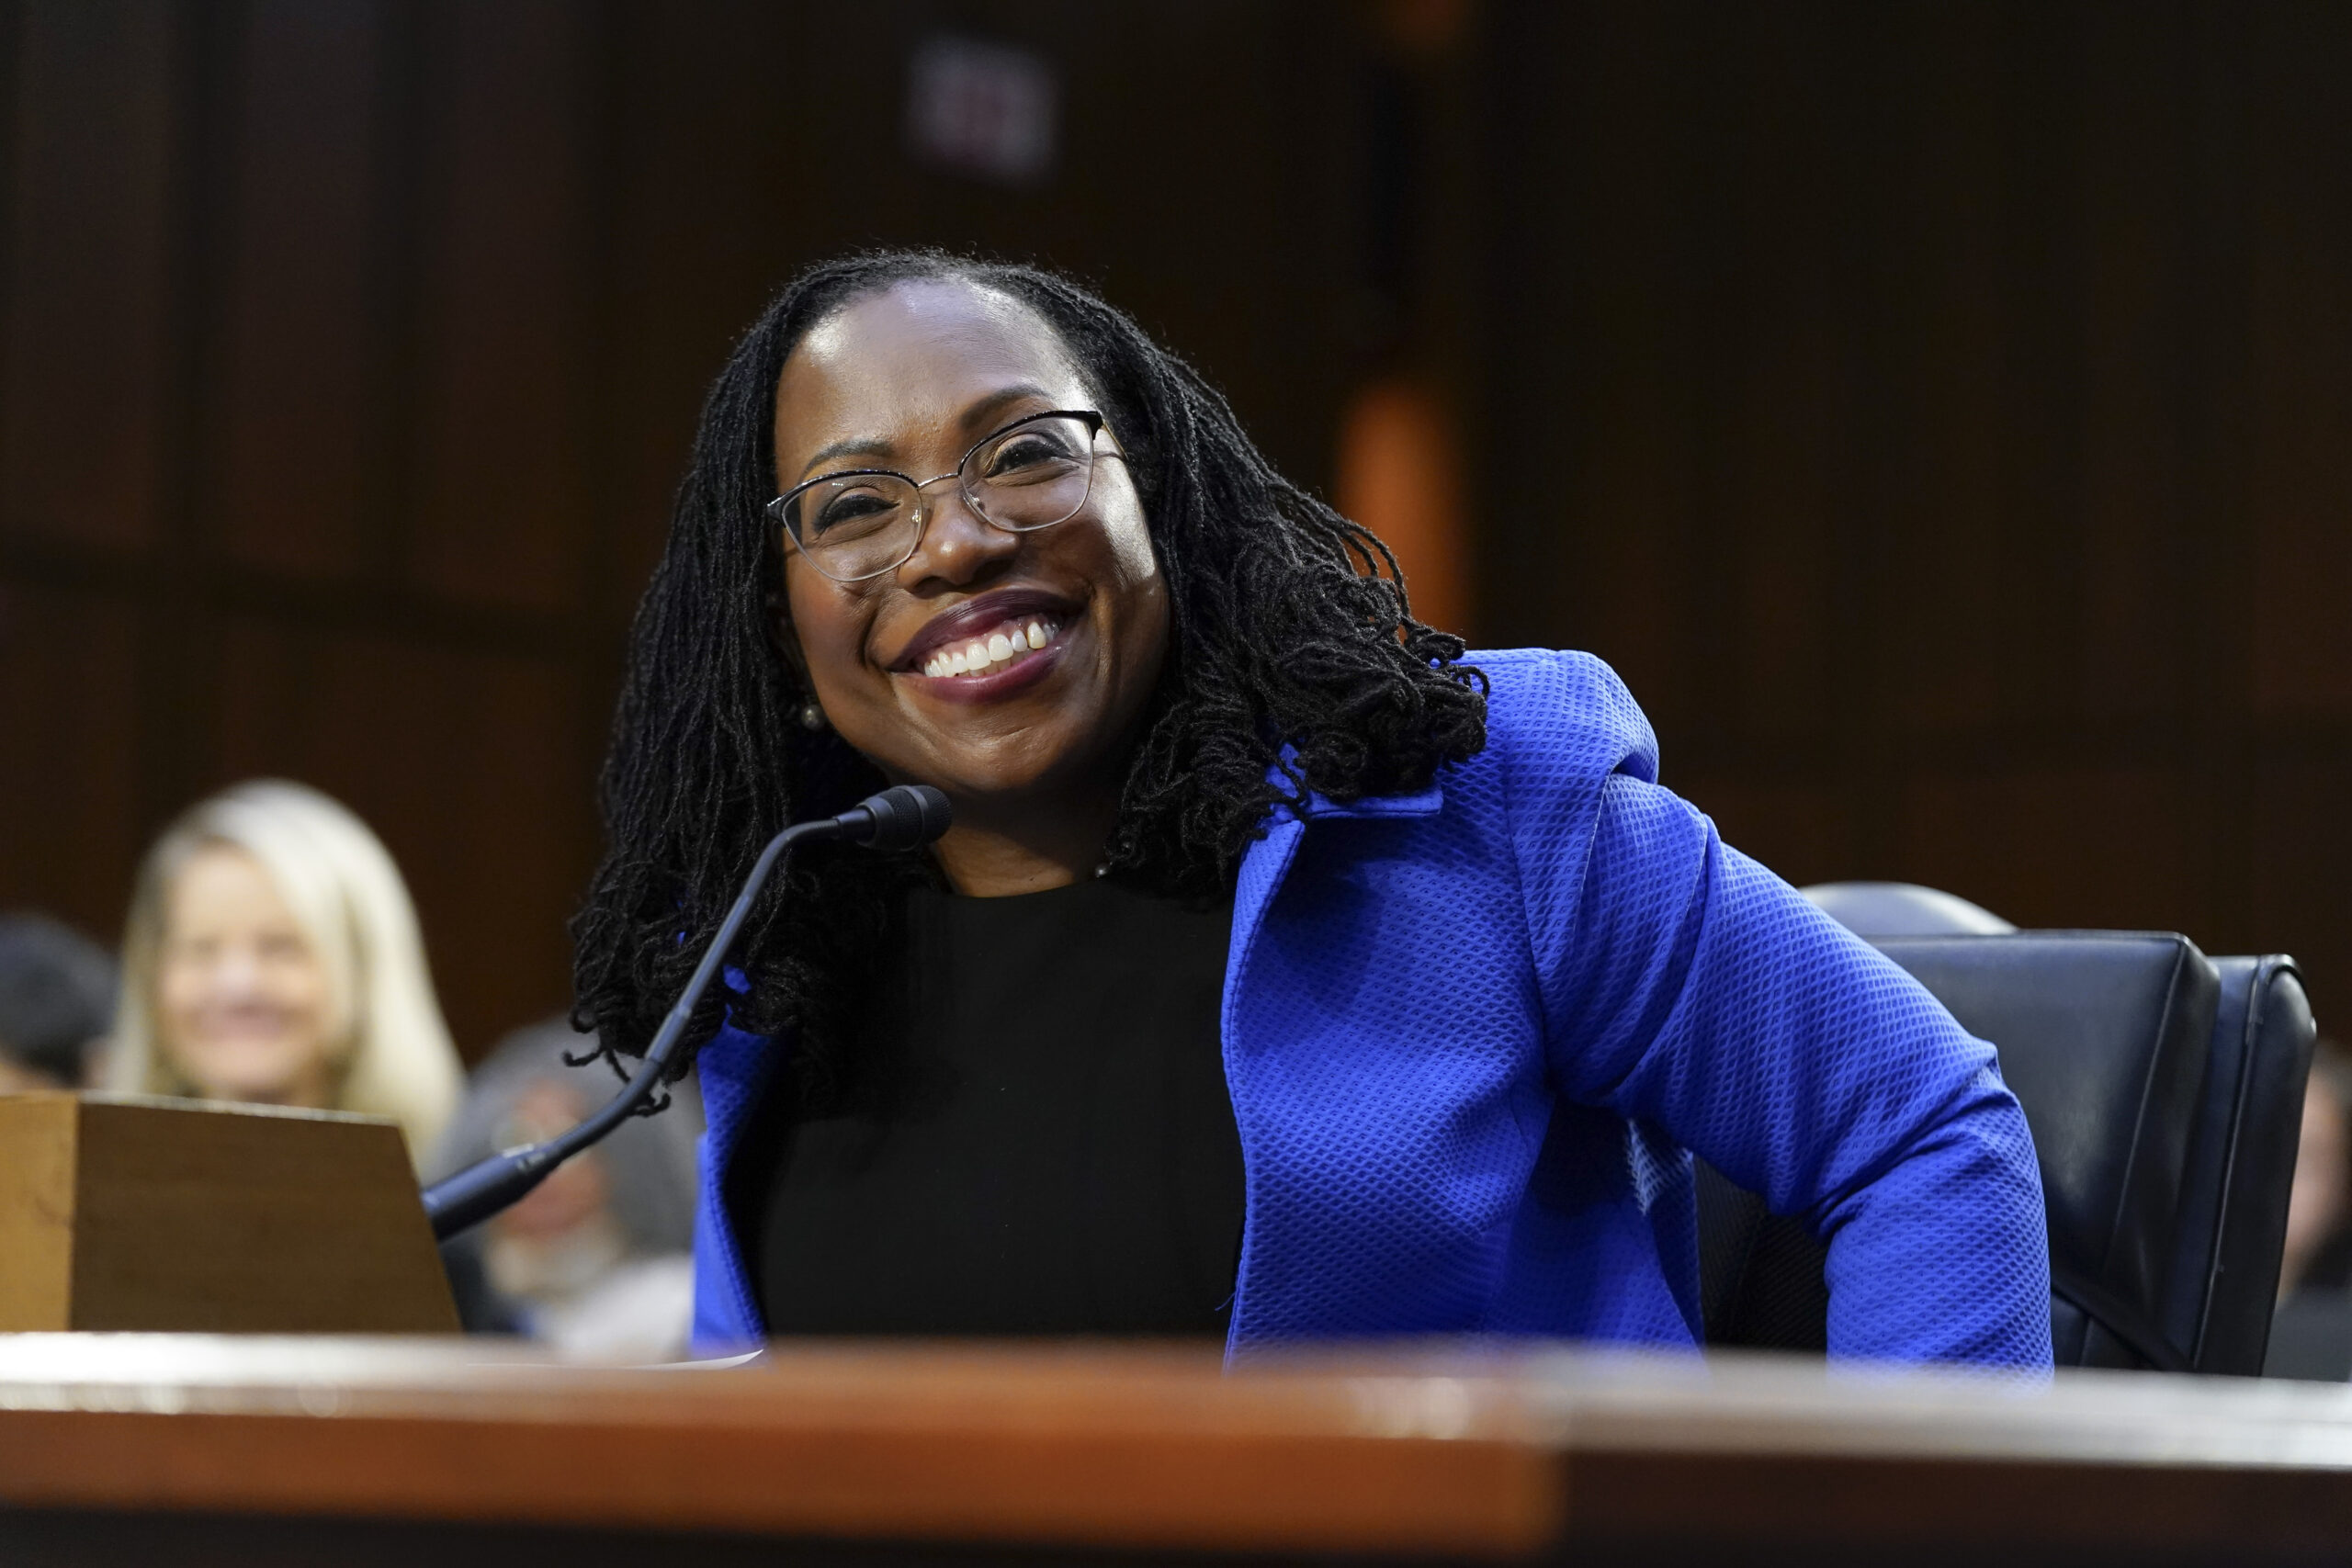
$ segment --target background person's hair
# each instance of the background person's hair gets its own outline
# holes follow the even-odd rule
[[[56,920],[32,912],[0,915],[0,1055],[69,1089],[82,1085],[87,1049],[110,1031],[118,980],[113,959],[102,948]]]
[[[258,862],[303,931],[326,975],[331,999],[328,1047],[334,1109],[390,1116],[401,1123],[413,1161],[422,1164],[435,1145],[458,1101],[463,1074],[431,984],[413,903],[397,867],[377,836],[350,811],[316,790],[283,781],[256,781],[236,786],[191,807],[167,829],[145,858],[135,884],[122,952],[122,981],[108,1072],[111,1087],[122,1091],[187,1097],[197,1088],[175,1068],[158,1036],[154,997],[170,886],[192,856],[207,845],[233,845]]]
[[[765,595],[779,577],[778,542],[762,509],[776,492],[773,427],[777,379],[807,331],[851,301],[910,279],[962,279],[1024,303],[1057,333],[1125,453],[1170,596],[1170,654],[1125,782],[1107,863],[1114,873],[1169,895],[1228,891],[1239,856],[1278,803],[1315,792],[1338,801],[1414,789],[1485,745],[1484,678],[1459,664],[1463,642],[1412,620],[1394,558],[1377,539],[1277,473],[1256,450],[1219,393],[1125,316],[1072,282],[1046,271],[922,251],[873,253],[818,265],[789,284],[739,344],[708,397],[665,549],[639,609],[602,789],[608,850],[575,925],[577,1025],[597,1032],[605,1054],[642,1052],[764,840],[794,818],[842,808],[884,781],[830,728],[810,733],[794,720],[808,693],[767,637]],[[831,1080],[855,1029],[852,1000],[884,949],[894,887],[931,874],[924,859],[809,852],[760,901],[735,953],[747,989],[707,998],[693,1037],[707,1037],[730,1006],[737,1024],[762,1032],[797,1028],[796,1061],[811,1089]]]

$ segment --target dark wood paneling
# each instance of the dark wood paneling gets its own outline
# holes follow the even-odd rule
[[[2079,506],[2079,538],[2073,541],[2080,601],[2070,652],[2080,710],[2096,716],[2178,723],[2190,694],[2181,623],[2198,611],[2199,594],[2187,579],[2175,543],[2190,524],[2182,423],[2194,417],[2187,367],[2177,350],[2178,323],[2191,308],[2189,264],[2180,243],[2192,215],[2180,174],[2194,146],[2188,79],[2194,66],[2174,29],[2149,27],[2126,10],[2100,7],[2089,12],[2090,56],[2105,67],[2084,73],[2083,152],[2069,185],[2081,209],[2080,479],[2057,493]]]
[[[2342,828],[2352,795],[2352,736],[2340,729],[2331,742],[2301,755],[2289,754],[2262,759],[2256,765],[2250,793],[2256,829],[2247,851],[2253,910],[2250,945],[2294,953],[2314,980],[2314,1006],[2323,1028],[2341,1038],[2352,1026],[2352,995],[2322,987],[2330,977],[2352,977],[2352,923],[2313,918],[2313,913],[2340,907],[2352,882],[2352,835]]]
[[[2032,923],[2050,926],[2189,931],[2200,925],[2194,850],[2199,832],[2191,787],[2176,768],[2136,769],[2094,764],[2022,769],[1986,775],[1916,772],[1900,801],[1898,854],[1911,877],[1932,886],[1962,888],[1995,909],[2030,911]]]
[[[658,555],[700,405],[730,346],[800,258],[792,238],[813,209],[814,162],[794,137],[780,62],[802,59],[791,8],[755,0],[704,0],[675,11],[629,6],[616,13],[605,49],[619,58],[605,165],[608,209],[605,421],[625,436],[596,453],[603,479],[588,504],[610,531],[612,560],[602,584],[601,608],[619,615],[632,607]],[[895,136],[894,108],[879,109],[877,136]]]
[[[207,516],[225,555],[243,563],[300,576],[354,577],[364,571],[386,515],[388,369],[375,301],[390,256],[380,220],[391,165],[387,6],[374,0],[259,0],[239,15],[233,163],[223,177],[233,215],[223,238],[231,252],[217,400],[204,434],[207,465],[218,465],[218,492]]]
[[[2002,155],[2005,112],[1998,18],[1989,7],[1960,6],[1913,13],[1926,20],[1896,42],[1888,58],[1910,91],[1896,126],[1909,176],[1886,191],[1891,287],[1902,295],[1903,322],[1882,370],[1902,421],[1903,491],[1881,518],[1891,545],[1884,590],[1901,613],[1882,621],[1875,656],[1887,661],[1896,697],[1886,718],[1899,730],[1932,732],[1987,723],[2004,712],[2004,676],[2026,609],[2007,546],[2013,331],[2001,293],[2005,220],[2014,220]]]
[[[594,175],[582,137],[593,62],[588,52],[592,11],[565,0],[524,0],[490,6],[462,3],[434,7],[427,37],[430,115],[418,320],[416,494],[410,536],[412,570],[433,592],[459,600],[552,611],[576,603],[584,579],[576,524],[591,484],[583,470],[586,359],[582,257],[605,239],[588,228],[585,184]]]
[[[123,716],[136,711],[135,615],[127,602],[114,594],[0,581],[0,908],[44,908],[110,942],[119,929],[139,842],[136,729]]]
[[[2264,711],[2284,715],[2352,715],[2352,118],[2344,67],[2352,55],[2352,8],[2278,6],[2261,12],[2258,64],[2248,109],[2264,157],[2248,175],[2257,245],[2251,268],[2255,371],[2250,379],[2255,582],[2252,606],[2256,700]]]
[[[24,0],[5,19],[15,46],[10,102],[5,339],[0,345],[0,533],[69,538],[111,548],[135,547],[154,533],[166,404],[165,369],[175,73],[186,29],[169,0]]]
[[[1494,3],[1464,71],[1489,85],[1484,125],[1497,187],[1487,276],[1487,473],[1480,597],[1494,640],[1589,646],[1620,667],[1662,731],[1668,772],[1746,848],[1798,878],[1896,877],[1948,886],[2025,924],[2178,927],[2213,951],[2285,947],[2307,958],[2320,1002],[2352,981],[2352,905],[2340,895],[2352,827],[2319,781],[2352,766],[2352,16],[2301,5],[1631,6]]]
[[[1744,729],[1827,737],[1834,718],[1822,695],[1839,684],[1836,604],[1840,584],[1838,519],[1851,502],[1856,391],[1850,373],[1851,294],[1857,281],[1849,251],[1854,156],[1836,61],[1823,58],[1795,11],[1758,7],[1729,43],[1736,62],[1717,68],[1710,86],[1739,117],[1743,131],[1725,157],[1724,231],[1710,294],[1731,297],[1737,312],[1724,330],[1744,350],[1721,367],[1720,455],[1708,467],[1707,512],[1721,524],[1705,546],[1719,553],[1718,581],[1702,613],[1715,617],[1707,682],[1722,688],[1707,711]]]

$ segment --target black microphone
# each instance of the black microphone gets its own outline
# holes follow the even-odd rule
[[[943,793],[927,785],[899,785],[876,794],[845,812],[786,828],[766,845],[680,997],[665,1018],[635,1073],[606,1106],[559,1136],[495,1154],[424,1190],[421,1200],[436,1241],[447,1239],[508,1207],[533,1190],[564,1161],[601,1140],[629,1116],[655,1089],[711,979],[717,975],[755,898],[781,858],[802,840],[838,837],[868,848],[895,852],[917,848],[940,837],[951,824],[951,807]]]
[[[944,794],[928,785],[901,785],[877,793],[831,821],[842,824],[842,831],[854,841],[876,850],[900,851],[920,847],[940,838],[951,825],[951,807]]]

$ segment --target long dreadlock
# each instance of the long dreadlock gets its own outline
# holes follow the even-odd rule
[[[791,820],[844,809],[884,780],[831,730],[810,733],[793,719],[808,694],[767,638],[764,595],[782,568],[762,509],[775,491],[772,418],[785,361],[808,330],[854,299],[911,279],[961,279],[1022,301],[1057,331],[1126,453],[1171,604],[1170,653],[1125,778],[1107,861],[1114,874],[1170,896],[1228,891],[1240,856],[1279,802],[1303,803],[1307,791],[1339,801],[1423,788],[1442,763],[1470,758],[1485,745],[1484,677],[1460,663],[1462,640],[1412,620],[1396,559],[1381,540],[1275,473],[1250,441],[1221,395],[1125,315],[1068,279],[1044,270],[923,251],[889,251],[821,263],[790,283],[738,344],[707,400],[665,550],[638,614],[601,793],[610,847],[573,926],[578,1026],[596,1031],[604,1055],[640,1055],[765,840]],[[812,1083],[834,1077],[855,1043],[855,983],[879,963],[898,889],[933,875],[923,859],[808,851],[757,903],[735,952],[743,988],[706,999],[689,1039],[707,1039],[730,1006],[737,1024],[758,1032],[797,1030],[797,1061]]]

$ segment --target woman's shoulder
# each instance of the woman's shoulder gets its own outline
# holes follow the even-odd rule
[[[1539,649],[1511,649],[1466,652],[1461,662],[1483,671],[1488,683],[1487,743],[1481,760],[1510,773],[1530,769],[1550,775],[1602,777],[1621,771],[1654,783],[1658,776],[1657,736],[1625,684],[1602,660],[1582,651]]]

